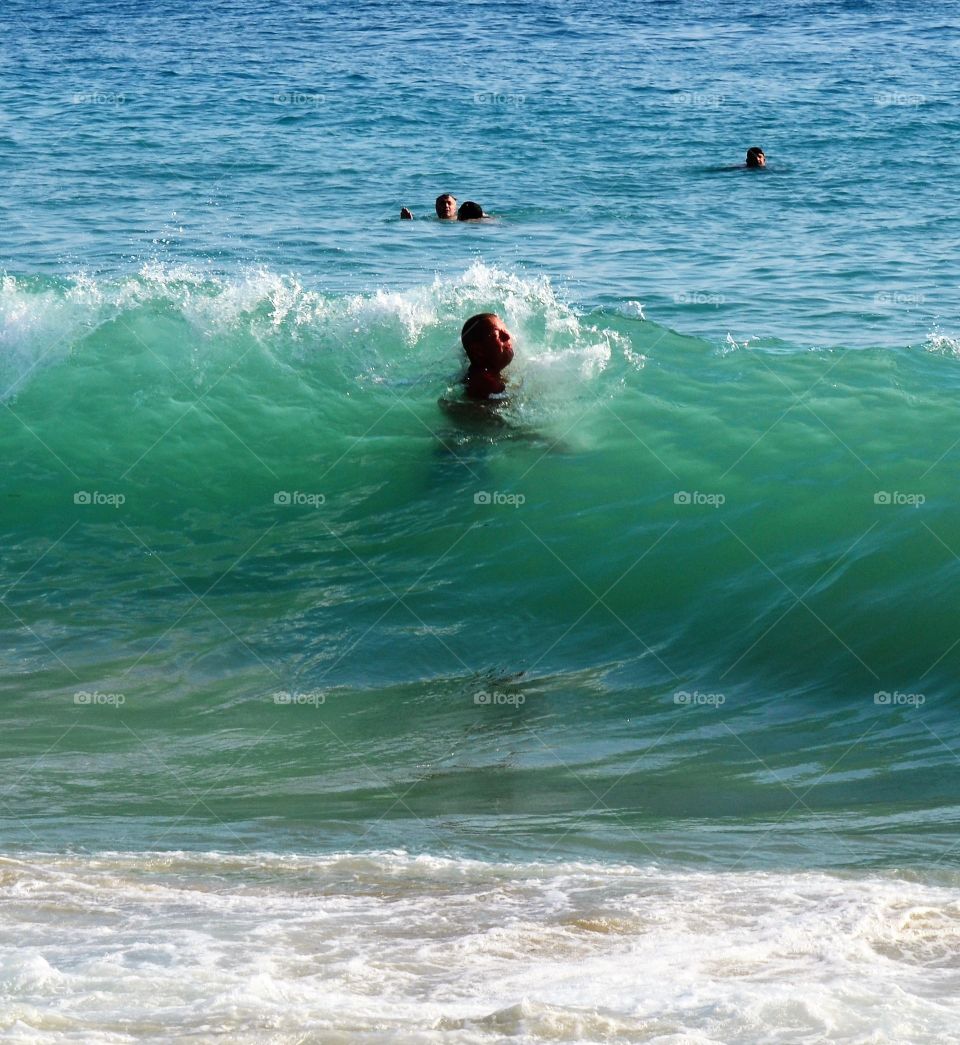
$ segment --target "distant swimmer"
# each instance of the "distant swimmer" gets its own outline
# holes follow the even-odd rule
[[[448,193],[438,196],[435,202],[435,209],[438,218],[442,220],[454,220],[458,217],[457,210],[457,202],[455,197]]]
[[[487,400],[504,392],[507,387],[500,373],[513,361],[512,336],[499,316],[493,313],[481,313],[473,316],[466,321],[461,332],[461,341],[470,364],[464,381],[467,398],[475,400]]]
[[[473,201],[466,201],[461,205],[457,214],[457,220],[462,221],[478,220],[487,216],[480,205]]]
[[[400,219],[412,220],[413,216],[412,212],[408,208],[402,207],[400,213]]]
[[[754,146],[747,150],[745,164],[739,164],[707,168],[707,170],[715,172],[740,171],[749,170],[767,170],[765,152],[759,147]]]

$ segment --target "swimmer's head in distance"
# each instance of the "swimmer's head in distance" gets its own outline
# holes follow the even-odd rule
[[[448,192],[437,197],[435,204],[436,213],[438,218],[446,220],[456,219],[457,215],[457,205],[456,198]]]
[[[755,169],[765,167],[766,163],[765,155],[762,149],[758,147],[752,147],[748,149],[746,156],[746,167]]]
[[[485,216],[483,209],[479,204],[473,201],[466,201],[461,205],[457,214],[458,220],[463,221],[474,220],[482,218]]]

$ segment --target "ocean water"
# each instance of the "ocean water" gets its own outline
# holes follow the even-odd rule
[[[11,0],[0,14],[0,550],[0,1036],[27,1042],[942,1042],[956,1037],[960,980],[960,739],[956,683],[960,653],[958,171],[960,11],[947,2],[561,3],[89,2]],[[497,424],[450,415],[437,402],[457,394],[464,318],[497,310],[515,335],[510,402]],[[480,201],[493,218],[472,225],[431,218],[439,192]],[[754,143],[767,152],[767,171],[732,169]]]

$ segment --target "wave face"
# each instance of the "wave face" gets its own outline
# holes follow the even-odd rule
[[[19,727],[4,740],[20,776],[13,834],[27,844],[34,816],[57,838],[104,845],[121,822],[133,845],[152,846],[158,821],[167,842],[189,845],[240,825],[263,848],[278,839],[324,851],[353,839],[505,858],[527,852],[595,858],[605,852],[756,866],[787,861],[798,866],[899,864],[906,854],[941,853],[957,817],[952,788],[959,528],[952,507],[957,359],[942,339],[899,349],[805,349],[778,341],[708,343],[656,325],[634,304],[585,312],[568,304],[550,282],[480,264],[406,292],[330,296],[263,269],[232,280],[154,266],[122,281],[7,279],[3,286],[3,511],[5,704]],[[488,308],[502,313],[517,338],[512,402],[495,425],[448,415],[437,400],[457,393],[461,317]],[[65,788],[57,807],[49,805],[50,778],[25,772],[68,729],[50,772]],[[187,816],[166,782],[175,771],[198,797]]]

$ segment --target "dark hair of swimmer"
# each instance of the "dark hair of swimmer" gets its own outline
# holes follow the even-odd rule
[[[762,149],[758,147],[752,147],[748,149],[746,156],[746,166],[749,168],[760,168],[765,167],[765,155]]]
[[[458,221],[465,221],[479,219],[485,217],[482,207],[477,203],[473,201],[466,201],[460,207],[457,215]]]

